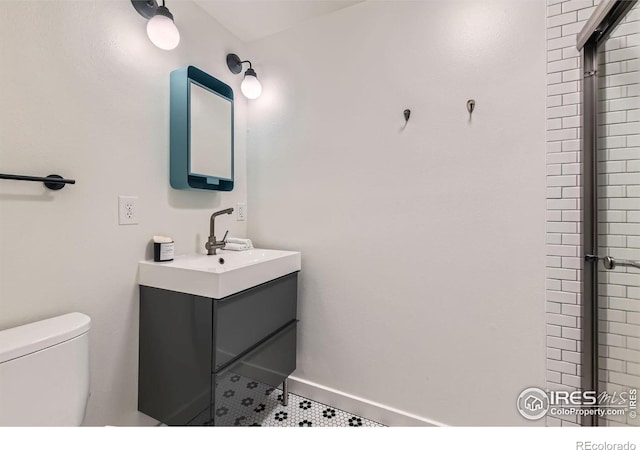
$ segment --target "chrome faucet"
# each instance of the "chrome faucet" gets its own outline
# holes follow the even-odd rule
[[[215,212],[211,215],[210,222],[210,234],[207,242],[205,246],[208,255],[216,255],[217,249],[223,249],[226,243],[225,240],[228,233],[228,230],[225,234],[222,241],[217,241],[215,234],[215,218],[220,215],[225,214],[231,214],[234,210],[233,208],[230,208]]]

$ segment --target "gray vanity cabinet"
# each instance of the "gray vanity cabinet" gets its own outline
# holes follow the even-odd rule
[[[221,299],[214,299],[140,285],[140,327],[139,350],[138,410],[168,425],[235,425],[229,412],[233,383],[238,383],[255,388],[249,405],[237,405],[239,409],[260,403],[259,397],[267,394],[268,388],[278,386],[296,369],[296,354],[297,272]],[[247,400],[238,398],[238,402]]]

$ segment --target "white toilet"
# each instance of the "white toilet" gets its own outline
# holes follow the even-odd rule
[[[91,320],[88,316],[75,312],[6,330],[0,331],[0,426],[78,426],[82,424],[89,395],[89,332]]]

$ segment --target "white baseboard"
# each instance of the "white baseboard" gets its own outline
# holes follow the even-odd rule
[[[374,421],[390,426],[445,426],[447,425],[431,420],[385,405],[342,392],[313,382],[295,377],[289,377],[289,391],[293,393],[321,403],[327,404]]]

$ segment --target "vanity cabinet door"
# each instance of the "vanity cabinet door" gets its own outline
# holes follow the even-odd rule
[[[270,336],[292,321],[296,319],[297,307],[297,272],[219,300],[213,300],[214,306],[214,321],[213,340],[215,348],[213,358],[214,362],[212,371],[216,372],[243,353]]]

